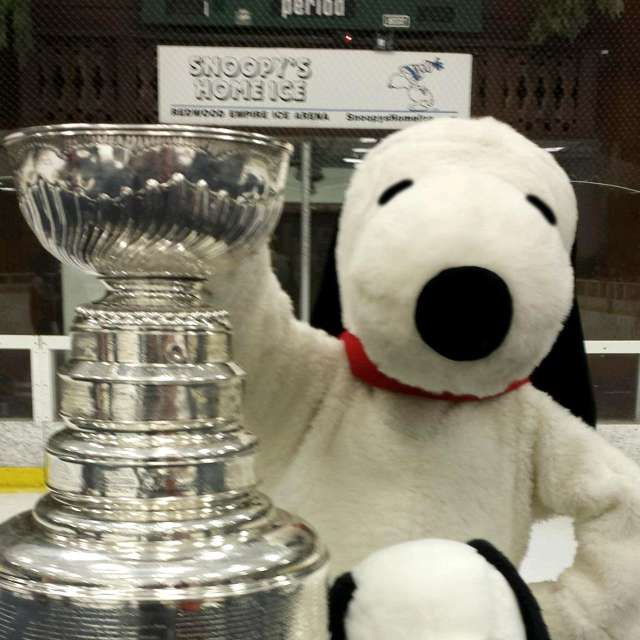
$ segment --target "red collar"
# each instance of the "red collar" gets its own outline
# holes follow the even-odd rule
[[[368,357],[362,343],[357,336],[346,331],[341,334],[340,338],[344,343],[352,374],[371,386],[402,394],[453,402],[461,402],[478,401],[498,397],[515,390],[528,383],[528,379],[517,381],[509,385],[505,391],[491,396],[481,397],[470,395],[457,395],[449,392],[435,393],[419,388],[406,385],[383,374]]]

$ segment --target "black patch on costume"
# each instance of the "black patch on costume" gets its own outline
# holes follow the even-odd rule
[[[401,192],[413,185],[413,181],[410,179],[406,179],[396,183],[389,187],[383,192],[378,201],[379,205],[385,205],[397,195]]]
[[[442,356],[455,361],[473,361],[487,357],[501,345],[509,331],[513,315],[512,299],[506,283],[495,272],[480,267],[467,266],[447,269],[441,272],[425,285],[418,298],[415,310],[415,325],[424,342]]]
[[[531,591],[511,562],[499,551],[495,547],[485,540],[473,540],[467,544],[475,549],[480,555],[503,575],[516,597],[525,629],[527,640],[551,640],[548,629],[544,620],[539,606]]]
[[[351,573],[347,572],[338,577],[331,588],[329,594],[329,627],[331,640],[347,640],[345,629],[345,622],[349,606],[356,588],[355,582]]]
[[[535,195],[529,194],[527,197],[527,201],[537,208],[547,220],[550,224],[555,225],[557,224],[557,219],[555,214],[551,208],[541,199]]]
[[[577,301],[574,299],[571,311],[552,349],[531,376],[531,382],[537,388],[550,394],[554,400],[566,408],[589,425],[595,427],[598,420],[587,355],[584,349],[584,335],[582,329]]]

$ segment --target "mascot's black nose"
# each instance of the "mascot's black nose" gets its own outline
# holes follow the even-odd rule
[[[441,355],[454,361],[472,361],[486,357],[498,348],[506,337],[511,324],[513,312],[512,300],[507,284],[495,273],[482,267],[466,266],[444,270],[426,284],[418,297],[415,314],[416,327],[424,342]]]

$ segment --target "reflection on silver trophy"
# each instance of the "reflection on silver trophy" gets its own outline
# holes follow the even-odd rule
[[[59,259],[101,276],[109,291],[101,301],[77,308],[73,329],[71,361],[60,374],[61,411],[66,426],[47,445],[48,493],[33,510],[0,526],[0,639],[27,639],[212,640],[216,639],[321,640],[326,637],[326,554],[310,527],[276,508],[255,487],[253,469],[256,441],[241,425],[242,373],[231,359],[231,329],[225,312],[202,304],[199,292],[203,279],[224,261],[240,261],[246,251],[269,236],[281,212],[290,146],[262,136],[201,127],[70,125],[22,130],[4,139],[15,168],[15,186],[23,213],[40,242]]]

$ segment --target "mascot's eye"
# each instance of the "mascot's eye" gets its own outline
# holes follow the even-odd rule
[[[379,199],[379,205],[383,205],[387,203],[397,195],[401,192],[413,185],[413,181],[409,179],[405,179],[387,188],[382,194]]]
[[[552,209],[541,199],[534,195],[527,195],[527,201],[537,208],[547,220],[551,225],[556,225],[557,221],[556,216]]]

